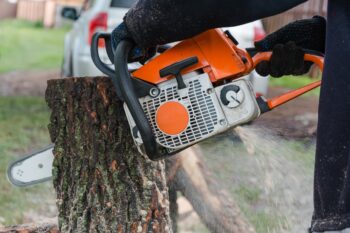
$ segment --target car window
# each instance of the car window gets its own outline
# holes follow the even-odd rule
[[[128,8],[132,7],[134,4],[135,2],[136,4],[137,0],[112,0],[111,3],[111,7],[115,7]]]

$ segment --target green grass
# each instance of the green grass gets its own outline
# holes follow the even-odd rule
[[[48,196],[52,195],[52,191],[48,184],[41,185],[30,188],[26,188],[22,189],[11,186],[6,179],[6,169],[9,163],[15,159],[20,155],[33,149],[47,145],[49,141],[47,126],[49,119],[49,112],[45,102],[42,98],[36,97],[0,97],[0,186],[0,224],[8,225],[21,223],[25,211],[40,209],[44,207],[39,203],[45,203],[45,197],[47,201]]]
[[[59,68],[61,64],[63,56],[63,48],[64,36],[68,30],[67,28],[59,29],[44,29],[41,24],[28,22],[19,20],[5,20],[0,22],[0,73],[2,73],[17,70],[31,70],[46,69]]]
[[[321,79],[311,79],[310,77],[306,76],[285,76],[281,78],[270,78],[269,84],[271,85],[269,86],[275,86],[282,87],[290,89],[296,89],[307,85],[313,82],[320,80]],[[320,88],[316,88],[305,95],[314,96],[319,96],[319,94]]]
[[[213,175],[224,185],[226,190],[230,193],[245,215],[259,233],[265,233],[278,232],[282,229],[289,229],[287,216],[281,215],[275,211],[275,196],[271,198],[264,195],[264,184],[261,170],[257,169],[261,163],[260,161],[266,161],[261,166],[267,168],[266,162],[272,162],[281,155],[290,164],[284,169],[289,169],[293,163],[301,174],[308,174],[312,173],[314,162],[314,143],[307,141],[286,140],[279,138],[274,138],[266,135],[267,139],[254,145],[261,147],[269,140],[277,140],[279,141],[271,144],[272,148],[271,152],[263,153],[266,148],[256,148],[256,154],[252,155],[247,153],[245,146],[237,139],[225,137],[206,141],[200,144],[204,153],[203,158],[210,171],[213,171]],[[269,156],[273,159],[263,159]]]

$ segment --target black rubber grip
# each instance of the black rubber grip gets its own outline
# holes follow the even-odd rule
[[[112,63],[114,63],[114,57],[112,49],[110,43],[110,34],[106,33],[98,32],[93,35],[92,39],[91,50],[91,56],[94,63],[99,70],[103,73],[110,77],[115,76],[115,71],[112,69],[100,59],[99,52],[99,42],[100,38],[105,40],[106,48],[108,56]]]
[[[117,70],[116,75],[116,85],[121,87],[121,93],[124,100],[127,105],[132,116],[136,124],[139,131],[144,144],[145,151],[148,156],[151,160],[158,160],[164,158],[167,154],[161,154],[158,148],[152,129],[140,103],[133,85],[132,78],[128,69],[127,63],[128,55],[130,51],[133,47],[133,43],[129,41],[121,41],[118,45],[115,54],[115,70]]]

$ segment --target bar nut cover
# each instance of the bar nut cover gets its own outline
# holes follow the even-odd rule
[[[176,101],[170,101],[161,105],[158,109],[156,113],[156,123],[159,130],[165,134],[172,136],[175,136],[180,134],[186,130],[188,126],[190,121],[190,117],[188,111],[186,107],[180,103]]]
[[[228,85],[224,87],[221,91],[220,96],[221,102],[226,106],[231,109],[235,108],[239,106],[243,103],[244,98],[244,94],[240,87],[232,84],[233,85]]]

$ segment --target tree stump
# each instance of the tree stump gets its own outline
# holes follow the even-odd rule
[[[52,111],[49,128],[51,139],[55,144],[54,154],[55,156],[53,174],[54,187],[57,193],[57,203],[59,214],[59,228],[61,232],[172,232],[171,222],[169,210],[169,199],[165,173],[165,161],[153,162],[138,153],[134,145],[124,111],[122,102],[118,101],[111,82],[108,78],[73,78],[69,79],[50,80],[47,87],[46,98],[48,105]]]
[[[166,168],[165,161],[153,162],[138,153],[134,144],[123,108],[123,103],[118,101],[110,78],[77,78],[53,80],[49,81],[46,93],[46,100],[52,112],[49,127],[51,139],[55,144],[54,152],[53,177],[54,187],[57,193],[57,204],[59,213],[59,231],[64,232],[151,232],[160,233],[177,231],[177,221],[178,217],[176,199],[176,192],[180,191],[192,204],[204,223],[211,232],[255,233],[254,229],[242,215],[234,201],[226,196],[223,188],[219,187],[207,171],[200,157],[200,151],[194,147],[167,161]]]

